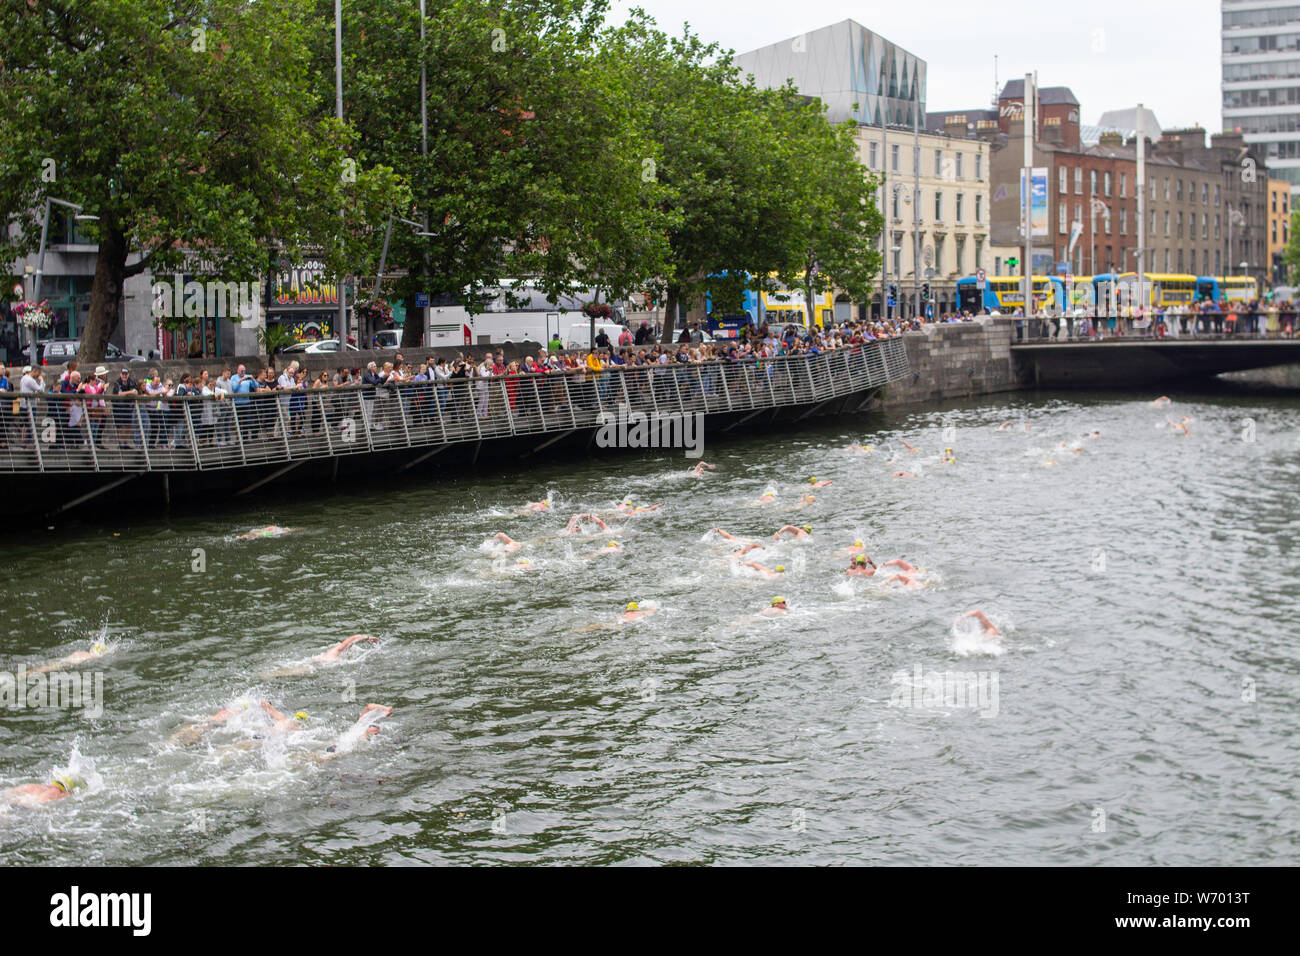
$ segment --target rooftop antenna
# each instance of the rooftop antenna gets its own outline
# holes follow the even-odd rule
[[[995,111],[998,107],[1000,91],[998,81],[998,55],[994,54],[994,86],[992,98],[992,107]]]

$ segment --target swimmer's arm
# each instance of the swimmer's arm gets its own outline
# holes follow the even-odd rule
[[[712,529],[713,533],[717,534],[727,540],[731,540],[735,541],[742,540],[735,536],[719,528]]]
[[[985,630],[990,632],[995,635],[1000,633],[996,627],[988,618],[982,610],[973,610],[963,615],[963,617],[973,617],[980,621]]]
[[[277,723],[289,720],[285,715],[279,712],[266,700],[261,700],[261,708]]]

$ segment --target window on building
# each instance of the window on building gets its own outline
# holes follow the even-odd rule
[[[1180,178],[1177,180],[1176,195],[1177,201],[1182,202],[1184,198],[1184,180]]]
[[[1153,210],[1151,214],[1151,218],[1150,231],[1152,236],[1158,235],[1157,222],[1157,213]]]
[[[890,147],[890,165],[891,171],[897,172],[900,171],[900,148],[897,144]]]
[[[1119,179],[1119,194],[1120,198],[1127,198],[1127,174],[1122,172]]]
[[[1164,197],[1165,201],[1169,201],[1171,198],[1171,180],[1167,177],[1164,182]]]
[[[975,197],[975,206],[974,219],[977,224],[982,221],[982,195],[977,193]]]
[[[960,192],[956,194],[955,203],[955,219],[957,223],[963,223],[964,219],[964,194]]]
[[[1059,167],[1058,186],[1059,193],[1063,194],[1067,191],[1068,175],[1068,168],[1063,165]]]
[[[1127,235],[1127,207],[1121,207],[1120,212],[1120,235]]]
[[[1201,198],[1203,205],[1208,205],[1208,183],[1202,183]]]
[[[1082,195],[1083,191],[1083,167],[1074,167],[1074,190],[1075,194]]]
[[[963,266],[965,241],[964,237],[956,236],[954,270],[960,275],[964,273]],[[936,267],[936,275],[939,274]]]
[[[1216,184],[1214,187],[1214,203],[1216,206],[1220,205],[1220,185]]]
[[[995,269],[995,276],[1002,276],[1002,261],[1001,257],[995,257],[995,263],[994,261]]]
[[[983,256],[983,241],[977,238],[974,242],[974,253],[975,259],[974,268],[977,270],[982,267],[983,263],[982,254]]]
[[[976,180],[983,180],[983,172],[982,153],[976,153],[974,160],[974,172]]]
[[[1177,228],[1177,238],[1184,238],[1184,215],[1182,211],[1178,211],[1176,220]]]
[[[1167,247],[1164,251],[1164,273],[1171,273],[1171,251]]]
[[[868,145],[869,167],[874,170],[879,168],[878,164],[879,160],[878,149],[880,144],[875,141],[871,141]]]
[[[1105,232],[1107,235],[1111,234],[1111,216],[1109,207],[1106,208],[1104,216],[1104,224]]]
[[[1111,179],[1111,173],[1107,170],[1104,174],[1103,183],[1103,193],[1106,197],[1110,197],[1112,188]]]
[[[1213,271],[1214,276],[1222,273],[1221,262],[1221,250],[1215,250],[1214,261],[1215,267]]]
[[[1180,247],[1177,251],[1177,272],[1181,274],[1184,272],[1184,250]]]
[[[1108,245],[1105,248],[1105,256],[1106,272],[1114,271],[1114,263],[1112,246]]]
[[[1282,210],[1283,214],[1288,214],[1288,209],[1289,193],[1283,193],[1282,198]]]
[[[943,151],[937,148],[934,152],[934,175],[937,177],[942,177],[942,163]]]
[[[1276,245],[1278,240],[1277,235],[1277,224],[1276,220],[1271,222],[1271,242]]]
[[[1167,238],[1171,233],[1171,213],[1166,210],[1164,214],[1164,234]]]
[[[1214,219],[1214,238],[1218,239],[1221,238],[1221,218],[1219,214],[1215,214]]]
[[[1151,181],[1150,190],[1150,199],[1154,201],[1157,199],[1157,180],[1153,177]]]
[[[941,190],[936,190],[935,195],[935,212],[934,217],[936,222],[942,222],[942,204],[943,196]]]
[[[892,271],[895,276],[901,275],[901,248],[896,248],[891,250],[893,262],[892,263]],[[895,242],[901,241],[901,237],[897,237]]]
[[[1067,207],[1065,202],[1058,202],[1058,232],[1062,234],[1067,234]],[[1022,224],[1022,232],[1023,230],[1023,222]]]
[[[955,153],[955,177],[960,180],[964,177],[963,162],[964,154],[959,151]]]
[[[943,274],[942,261],[943,248],[944,244],[942,241],[936,241],[934,245],[934,271],[936,276]]]
[[[899,196],[899,192],[895,189],[892,194],[892,218],[896,220],[900,218]]]
[[[1201,239],[1208,239],[1208,214],[1202,212],[1201,217]]]
[[[1082,223],[1083,218],[1082,213],[1082,203],[1076,203],[1074,207],[1074,221],[1077,222]]]
[[[1285,246],[1285,244],[1289,243],[1289,239],[1288,235],[1289,231],[1287,222],[1283,220],[1282,227],[1282,242]]]
[[[1094,196],[1097,192],[1097,170],[1089,170],[1089,194]]]

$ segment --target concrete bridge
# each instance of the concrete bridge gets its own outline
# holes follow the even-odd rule
[[[1263,368],[1300,363],[1300,339],[1242,338],[1201,339],[1128,339],[1119,338],[1095,342],[1040,342],[1011,345],[1011,351],[1026,382],[1042,388],[1134,388],[1168,381],[1211,377],[1220,373]]]

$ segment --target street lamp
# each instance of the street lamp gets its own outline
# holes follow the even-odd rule
[[[55,204],[74,210],[76,220],[97,220],[99,216],[81,215],[82,205],[50,197],[46,197],[44,208],[42,229],[34,281],[33,301],[39,305],[41,298],[41,291],[51,206]],[[30,362],[34,367],[37,363],[37,334],[34,327],[29,327],[29,340]]]
[[[902,192],[902,201],[904,205],[911,205],[913,201],[910,189],[901,183],[897,183],[892,186],[891,192],[893,207],[897,206],[900,192]],[[882,314],[885,319],[890,318],[888,299],[888,262],[886,261],[883,271],[884,271],[882,290]],[[902,217],[896,215],[896,210],[891,207],[890,215],[887,220],[897,218],[901,221]],[[887,228],[891,239],[893,238],[893,227],[892,222],[887,221]],[[892,253],[901,253],[901,246],[890,246],[889,250]],[[902,273],[900,261],[897,277],[901,286]],[[901,304],[901,294],[898,300]]]

